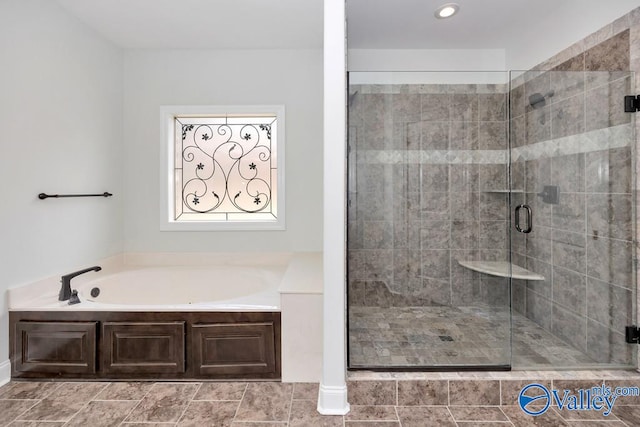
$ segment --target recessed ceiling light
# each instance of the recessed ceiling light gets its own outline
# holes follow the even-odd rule
[[[451,17],[457,13],[459,9],[459,5],[454,3],[449,3],[443,5],[436,9],[435,13],[434,14],[436,18],[441,19],[447,18]]]

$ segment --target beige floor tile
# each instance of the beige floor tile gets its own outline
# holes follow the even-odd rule
[[[400,423],[396,421],[345,421],[345,427],[401,427]],[[425,425],[421,426],[425,427]]]
[[[188,406],[179,421],[178,426],[183,427],[230,427],[238,407],[240,401],[192,401]]]
[[[448,381],[444,380],[418,380],[410,381],[398,381],[398,405],[405,406],[409,406],[418,405],[422,406],[427,405],[448,405]]]
[[[347,385],[348,400],[351,404],[368,406],[373,405],[394,405],[397,403],[396,388],[396,381],[349,381]]]
[[[288,420],[292,398],[293,384],[268,382],[262,383],[249,383],[245,392],[236,416],[236,421],[271,421],[284,422]]]
[[[564,420],[569,421],[594,421],[598,420],[607,421],[614,421],[619,419],[613,414],[607,416],[603,415],[603,411],[589,410],[577,411],[573,411],[566,409],[561,410],[555,406],[549,409],[552,410],[559,414]],[[615,404],[614,407],[615,410]]]
[[[215,383],[203,383],[193,400],[241,400],[247,386],[247,384],[243,382],[227,382]]]
[[[326,427],[343,427],[343,416],[328,416],[322,415],[317,412],[317,404],[315,400],[293,400],[289,422],[289,427],[305,427],[309,426]]]
[[[130,414],[124,421],[129,422],[177,422],[192,398],[196,393],[201,384],[187,383],[156,383],[136,408]]]
[[[150,382],[118,382],[116,383],[111,383],[94,398],[94,400],[142,400],[150,390],[154,383]]]
[[[62,402],[74,402],[72,403],[82,402],[86,403],[91,400],[109,385],[109,383],[99,382],[67,382],[59,384],[61,385],[55,389],[55,392],[51,393],[46,399],[59,401]]]
[[[294,383],[293,399],[310,400],[314,400],[318,398],[319,384],[317,383]]]
[[[519,406],[502,406],[501,409],[507,416],[512,423],[517,426],[527,427],[531,426],[542,427],[550,427],[569,426],[566,421],[563,420],[561,416],[556,413],[555,411],[549,410],[543,414],[536,417],[525,414]]]
[[[0,400],[0,425],[4,425],[10,422],[39,402],[36,400]]]
[[[421,407],[415,406],[407,406],[403,407],[397,407],[397,412],[401,423],[403,427],[422,427],[426,426],[455,427],[456,424],[447,407],[439,406],[425,406]]]
[[[8,427],[61,427],[66,424],[63,422],[50,422],[28,421],[15,421],[8,425]]]
[[[66,400],[46,399],[42,400],[26,412],[17,417],[18,420],[37,421],[68,421],[88,403],[80,400],[78,401],[70,401],[67,396]]]
[[[126,423],[126,422],[121,424],[122,427],[167,427],[176,426],[176,423],[157,423],[153,422],[147,423]]]
[[[350,421],[398,421],[398,417],[394,406],[368,406],[352,405],[349,413],[345,416],[345,420]]]
[[[73,427],[83,427],[87,426],[96,427],[117,427],[124,420],[134,407],[138,405],[139,401],[91,401],[67,423],[66,426]]]
[[[282,423],[278,422],[233,422],[231,427],[287,427],[288,424],[283,422]]]
[[[627,427],[628,425],[621,421],[571,421],[567,423],[571,427]]]
[[[629,425],[640,426],[640,406],[634,406],[614,405],[613,414],[618,418]]]
[[[449,409],[456,422],[465,421],[495,421],[508,422],[508,419],[498,406],[479,407],[455,406],[450,406]]]
[[[511,427],[514,425],[509,421],[500,422],[496,421],[490,421],[486,422],[480,421],[464,421],[462,422],[457,422],[457,427]]]
[[[42,399],[48,397],[54,390],[60,386],[60,383],[48,382],[12,382],[0,388],[0,399]]]

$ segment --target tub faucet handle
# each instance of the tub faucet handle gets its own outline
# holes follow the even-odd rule
[[[78,297],[78,292],[77,290],[73,290],[69,299],[69,300],[68,304],[71,305],[77,304],[81,302],[79,296]]]

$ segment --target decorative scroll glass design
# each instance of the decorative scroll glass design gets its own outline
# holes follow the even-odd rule
[[[175,131],[174,170],[175,179],[174,220],[182,222],[195,221],[277,221],[277,214],[277,119],[276,115],[254,116],[238,116],[226,115],[217,117],[176,116],[174,126]]]

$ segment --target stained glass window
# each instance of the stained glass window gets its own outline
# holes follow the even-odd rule
[[[169,150],[173,165],[173,196],[169,223],[279,223],[278,207],[279,178],[278,145],[279,115],[275,113],[242,114],[172,114],[173,148]]]

